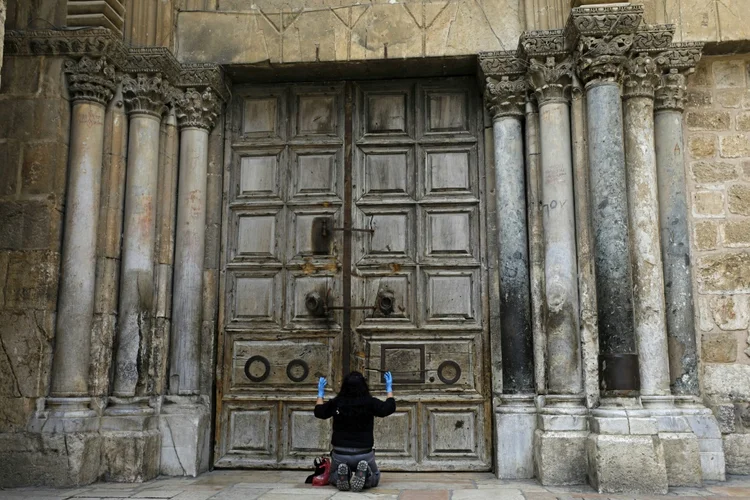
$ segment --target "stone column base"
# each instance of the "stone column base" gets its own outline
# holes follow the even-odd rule
[[[505,395],[495,398],[495,429],[496,443],[495,447],[497,468],[496,473],[499,479],[529,479],[534,477],[534,466],[533,451],[534,435],[537,423],[537,412],[533,394],[529,395]]]
[[[15,487],[42,484],[53,487],[71,487],[89,484],[97,480],[100,474],[101,438],[99,432],[99,417],[96,412],[90,409],[91,398],[48,398],[45,402],[46,406],[32,417],[27,428],[27,432],[0,434],[0,485],[4,487]]]
[[[154,409],[149,404],[149,398],[118,398],[112,397],[102,419],[101,427],[103,480],[117,482],[142,482],[155,478],[159,473],[161,437]]]
[[[548,396],[539,398],[540,406],[534,440],[534,459],[537,479],[544,485],[564,485],[585,484],[587,467],[586,440],[589,433],[587,419],[588,410],[583,406],[582,398],[575,396]]]
[[[179,476],[195,476],[208,470],[209,466],[211,434],[210,424],[211,420],[208,401],[198,396],[165,396],[163,401],[159,418],[159,426],[161,434],[160,473],[164,475]]]
[[[658,433],[656,420],[634,402],[629,402],[633,407],[608,407],[605,401],[604,406],[591,412],[590,423],[591,432],[586,443],[588,458],[590,484],[601,493],[667,494],[668,489],[667,471],[664,448]]]
[[[726,481],[726,464],[721,432],[715,416],[712,411],[693,398],[676,398],[676,407],[688,423],[690,430],[698,438],[699,454],[703,480],[720,481]]]

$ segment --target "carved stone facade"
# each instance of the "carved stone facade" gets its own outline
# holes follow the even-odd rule
[[[492,469],[500,478],[536,478],[545,485],[589,483],[604,493],[664,493],[668,486],[691,486],[747,470],[748,357],[737,347],[748,339],[748,161],[748,61],[737,56],[702,61],[704,48],[687,25],[663,24],[674,17],[663,0],[573,6],[561,0],[500,0],[494,7],[451,0],[444,5],[380,4],[286,11],[275,3],[199,0],[42,2],[52,21],[86,29],[60,30],[23,22],[30,14],[19,0],[10,0],[0,100],[9,110],[0,139],[0,225],[0,485],[75,485],[101,480],[133,482],[164,475],[196,475],[215,466],[297,467],[327,448],[327,426],[310,418],[304,385],[320,374],[364,368],[378,391],[378,373],[392,362],[415,368],[395,386],[428,394],[406,398],[382,453],[385,467]],[[378,300],[372,317],[352,311],[338,315],[344,255],[361,258],[348,278],[353,300]],[[303,306],[302,285],[331,298],[325,322]],[[316,230],[323,219],[343,225],[320,250]],[[445,438],[455,416],[469,429],[463,436]],[[361,242],[344,250],[369,217]],[[732,49],[718,34],[709,50]],[[405,75],[416,79],[393,82],[368,81]],[[450,281],[450,300],[434,291]],[[728,23],[723,6],[714,24]],[[398,302],[384,313],[383,300]]]

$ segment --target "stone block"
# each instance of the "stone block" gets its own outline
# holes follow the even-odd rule
[[[719,223],[712,221],[697,221],[695,224],[695,233],[694,240],[695,247],[699,250],[712,250],[717,248]]]
[[[709,299],[708,307],[711,311],[714,323],[723,330],[744,330],[750,326],[750,296],[744,295],[720,295]]]
[[[27,310],[25,311],[0,311],[0,338],[2,342],[0,346],[0,374],[1,378],[0,382],[1,396],[24,397],[39,397],[45,395],[45,386],[51,359],[51,350],[53,313],[42,311]]]
[[[14,397],[0,397],[0,433],[13,432],[23,432],[29,418],[34,412],[36,402],[36,398]],[[2,368],[0,368],[0,373],[2,373]]]
[[[698,191],[693,194],[693,212],[695,216],[702,217],[719,217],[724,215],[724,206],[725,202],[724,197],[724,193],[720,191]]]
[[[667,493],[668,485],[667,472],[663,445],[657,435],[598,435],[592,433],[588,438],[586,444],[589,468],[589,480],[592,486],[601,493],[621,493],[650,495]]]
[[[740,184],[736,184],[729,187],[728,192],[728,206],[730,213],[741,215],[750,216],[750,186]]]
[[[739,108],[742,104],[744,97],[745,99],[746,90],[742,89],[724,89],[718,93],[717,91],[716,100],[717,104],[725,108]]]
[[[18,185],[17,179],[20,160],[20,142],[13,140],[0,140],[0,196],[8,196],[16,194]]]
[[[692,432],[688,423],[684,417],[671,415],[660,415],[655,417],[657,424],[658,433],[688,433]]]
[[[86,433],[61,434],[11,433],[0,435],[0,447],[3,451],[0,455],[0,487],[17,487],[38,484],[60,488],[77,486],[89,484],[97,480],[100,468],[101,440],[99,433]]]
[[[746,88],[745,77],[746,72],[744,60],[734,60],[714,61],[712,67],[715,86],[720,89],[727,88]]]
[[[736,130],[741,131],[750,131],[750,112],[744,111],[746,112],[741,112],[737,114],[736,119]]]
[[[701,161],[697,162],[693,162],[691,166],[693,177],[698,184],[720,184],[729,181],[738,179],[740,174],[737,166],[731,163],[718,161]]]
[[[689,424],[693,433],[700,439],[717,439],[721,437],[721,435],[715,418],[709,410],[704,413],[698,414],[687,414],[685,417]]]
[[[720,293],[725,292],[750,293],[750,252],[726,252],[719,255],[706,256],[698,259],[696,269],[697,280],[700,293]]]
[[[739,423],[745,431],[750,430],[750,404],[746,403],[736,403],[735,408],[736,414],[738,418]]]
[[[739,474],[746,475],[750,474],[750,434],[731,434],[723,437],[724,449],[726,465],[726,472],[730,474]]]
[[[691,89],[687,91],[686,100],[686,104],[688,108],[705,107],[710,107],[713,102],[713,95],[711,90],[699,89]]]
[[[701,467],[704,481],[725,481],[726,475],[725,453],[701,452],[700,455]]]
[[[39,143],[28,143],[24,145],[23,160],[21,170],[21,195],[31,195],[53,193],[60,197],[64,195],[66,169],[68,152],[65,144],[58,142],[43,142]]]
[[[16,96],[33,96],[37,93],[39,84],[41,69],[42,57],[28,57],[10,56],[3,59],[2,68],[2,77],[1,81],[0,92],[4,94]]]
[[[708,363],[732,363],[736,361],[737,357],[737,344],[736,337],[731,333],[709,333],[702,335],[701,348],[701,356],[702,360]]]
[[[681,486],[702,486],[702,473],[699,448],[698,443],[698,439],[693,433],[660,433],[659,436],[663,446],[666,465],[668,483],[670,487]]]
[[[103,481],[126,482],[141,482],[150,480],[158,476],[161,442],[161,435],[157,429],[142,431],[111,431],[102,433],[102,468],[104,472],[102,476]]]
[[[495,417],[496,425],[496,453],[497,465],[496,474],[499,479],[529,479],[534,477],[534,435],[536,428],[536,415],[532,413],[496,413]]]
[[[715,157],[717,150],[717,140],[715,136],[711,135],[690,135],[688,142],[688,149],[690,154],[693,159],[701,159]]]
[[[712,407],[713,412],[717,420],[720,432],[724,434],[734,433],[736,428],[735,416],[736,418],[735,409],[735,405],[731,404],[719,404]]]
[[[732,135],[722,136],[720,140],[720,156],[723,158],[741,158],[750,156],[750,135],[746,134],[730,134]]]
[[[597,434],[613,434],[626,435],[630,433],[630,429],[628,420],[626,417],[618,418],[601,418],[595,417],[590,419],[591,431]]]
[[[543,485],[548,486],[582,484],[586,483],[586,472],[588,468],[586,448],[587,431],[542,431],[538,429],[535,431],[534,446],[534,457],[536,472],[536,476]]]
[[[630,434],[639,435],[654,435],[658,433],[656,420],[653,418],[635,418],[631,417],[628,418],[630,429]]]
[[[194,403],[186,398],[174,397],[166,400],[162,407],[159,424],[161,434],[160,473],[164,475],[179,476],[195,476],[208,470],[211,434],[210,429],[210,414],[206,405],[202,403]]]
[[[750,219],[744,220],[731,220],[726,222],[723,226],[723,240],[725,245],[729,247],[745,247],[750,246]]]
[[[711,110],[702,110],[698,111],[688,111],[686,114],[686,122],[689,129],[694,130],[709,130],[722,131],[729,130],[730,126],[730,117],[729,112],[725,111]]]
[[[704,379],[703,377],[705,395],[716,400],[750,400],[750,366],[739,364],[710,364],[708,363],[704,365]],[[720,437],[720,432],[718,435],[713,437]]]
[[[56,309],[59,256],[56,252],[36,251],[14,252],[9,256],[5,290],[5,306],[9,309],[40,309],[52,311]]]
[[[704,87],[713,87],[713,75],[711,69],[711,63],[709,59],[703,58],[698,64],[695,69],[695,72],[688,76],[687,83],[689,87],[699,86]]]

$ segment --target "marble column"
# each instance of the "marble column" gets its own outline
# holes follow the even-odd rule
[[[524,167],[523,121],[526,89],[526,84],[522,78],[511,79],[506,75],[499,80],[488,78],[486,89],[486,99],[493,121],[497,210],[497,228],[500,278],[500,328],[503,370],[503,394],[532,393],[534,388],[533,348],[530,315],[530,291]]]
[[[120,397],[135,396],[138,384],[143,385],[144,363],[148,356],[148,347],[150,338],[154,290],[154,257],[156,233],[156,211],[160,129],[161,118],[166,108],[165,103],[169,87],[159,74],[147,74],[141,73],[134,78],[128,75],[123,76],[123,94],[129,117],[129,138],[126,183],[124,229],[121,268],[116,360],[113,395]]]
[[[201,91],[189,87],[177,101],[177,117],[180,130],[180,149],[173,292],[173,308],[169,384],[169,393],[175,395],[198,395],[200,383],[200,342],[203,287],[203,268],[205,249],[205,228],[209,130],[214,126],[219,110],[219,101],[211,89]]]
[[[661,238],[661,248],[665,282],[666,318],[672,393],[679,396],[697,396],[699,392],[698,359],[694,313],[690,256],[689,221],[684,161],[683,113],[686,93],[685,74],[699,60],[701,46],[689,45],[687,49],[662,56],[664,73],[656,91],[655,118],[655,150],[658,181],[659,215]]]
[[[570,87],[573,69],[572,60],[563,55],[559,57],[530,58],[528,72],[529,80],[538,101],[541,156],[542,195],[541,206],[544,234],[544,251],[547,349],[547,382],[548,394],[561,395],[581,395],[582,391],[578,307],[576,240],[571,142],[570,99]]]
[[[65,69],[72,101],[68,180],[65,210],[65,227],[62,246],[62,267],[59,287],[55,346],[52,367],[50,396],[54,398],[85,397],[89,396],[88,385],[91,331],[94,308],[97,229],[99,213],[105,106],[113,95],[115,71],[105,58],[95,59],[84,57],[77,61],[66,61]]]
[[[530,478],[534,475],[532,447],[534,432],[536,427],[534,397],[534,360],[531,321],[530,285],[523,125],[527,88],[523,75],[523,68],[513,54],[507,53],[503,56],[493,56],[492,65],[482,60],[484,72],[493,71],[486,81],[485,100],[492,119],[493,129],[495,187],[500,304],[500,326],[499,330],[502,372],[502,394],[493,398],[495,423],[497,474],[499,478],[515,479]]]
[[[624,135],[627,177],[627,185],[634,291],[634,322],[639,358],[641,389],[642,398],[656,396],[669,396],[669,366],[665,317],[664,284],[659,235],[659,214],[654,136],[654,90],[659,78],[656,62],[648,53],[640,53],[627,61],[623,89]]]

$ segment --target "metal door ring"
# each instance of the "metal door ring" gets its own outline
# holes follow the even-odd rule
[[[269,377],[270,373],[270,363],[267,358],[259,355],[256,355],[249,358],[246,362],[244,367],[244,371],[248,379],[254,382],[263,382]],[[265,370],[263,374],[259,376],[253,376],[250,372],[250,367],[252,363],[257,361],[263,364],[265,368]]]
[[[303,360],[299,359],[294,359],[288,363],[286,370],[287,377],[294,382],[300,382],[304,381],[307,377],[309,373],[309,367],[307,363]],[[298,377],[293,374],[293,369],[296,367],[302,367],[302,375]]]
[[[451,385],[456,383],[460,379],[461,375],[461,368],[456,362],[449,360],[450,361],[445,361],[440,364],[437,371],[438,378],[447,385]],[[452,368],[455,372],[455,376],[451,378],[447,378],[444,374],[444,370]]]

